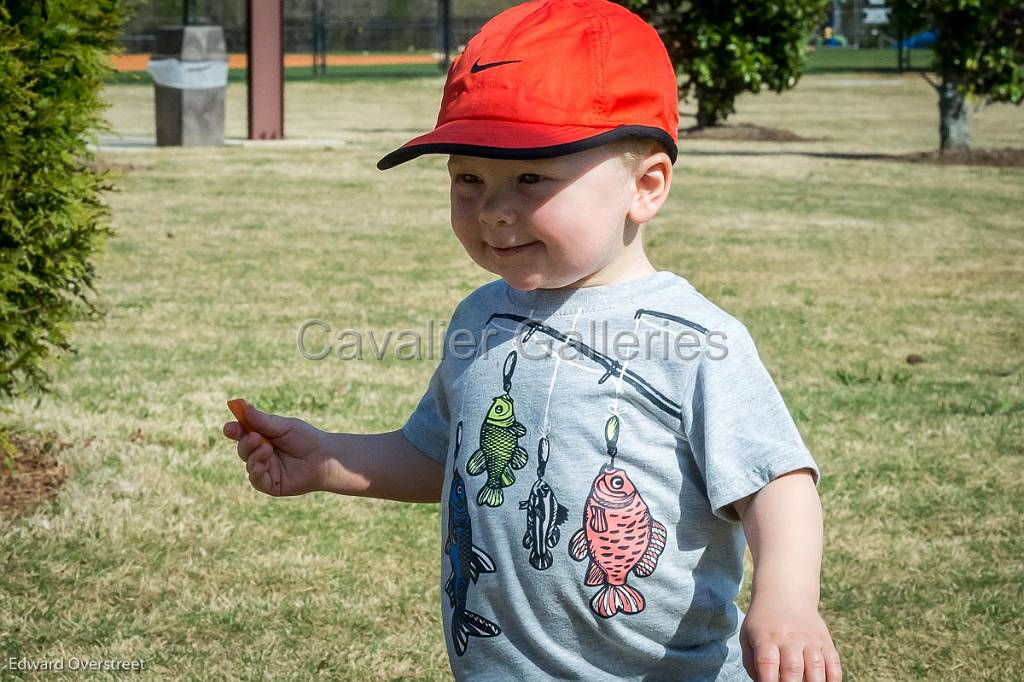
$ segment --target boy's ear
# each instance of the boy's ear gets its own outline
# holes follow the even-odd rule
[[[667,199],[671,187],[672,171],[672,161],[665,152],[657,152],[646,157],[640,164],[639,169],[634,177],[635,191],[628,215],[629,220],[637,224],[644,224],[653,219]]]

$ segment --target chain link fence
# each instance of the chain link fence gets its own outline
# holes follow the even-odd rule
[[[335,20],[329,19],[322,24],[323,42],[322,52],[408,52],[428,50],[440,51],[440,26],[435,16],[413,19],[367,18]],[[312,53],[317,39],[317,24],[308,16],[286,16],[284,29],[285,51],[292,53]],[[146,27],[134,27],[134,31],[122,35],[119,41],[127,53],[152,53],[156,43],[156,29],[161,23]],[[456,52],[492,17],[479,16],[475,17],[451,17],[451,48]],[[246,52],[246,30],[244,25],[219,24],[223,26],[228,51],[237,53]],[[205,24],[218,23],[207,17],[193,17],[190,23]]]
[[[286,4],[284,34],[285,52],[323,55],[334,52],[440,52],[442,43],[436,3],[430,2],[407,8],[419,15],[400,18],[381,16],[357,16],[357,12],[377,12],[381,7],[369,5],[361,11],[354,3],[343,4],[335,0],[289,0]],[[834,0],[809,42],[811,46],[837,53],[847,50],[885,50],[881,58],[889,68],[888,54],[892,54],[892,68],[907,66],[905,50],[892,49],[911,36],[897,36],[891,4],[896,0]],[[217,24],[223,26],[228,52],[241,53],[246,51],[245,10],[231,2],[211,3],[205,4],[203,15],[192,14],[190,21],[197,24]],[[155,47],[158,26],[181,22],[181,15],[154,11],[133,21],[119,40],[127,53],[152,53]],[[513,0],[478,0],[473,16],[450,16],[451,52],[456,55],[481,26]],[[914,66],[923,67],[927,59],[917,56]]]

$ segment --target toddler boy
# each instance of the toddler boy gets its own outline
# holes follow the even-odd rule
[[[470,257],[500,278],[475,290],[456,307],[448,327],[443,358],[413,414],[401,430],[385,434],[325,433],[298,419],[247,410],[252,434],[233,421],[225,425],[256,489],[275,496],[317,491],[442,503],[441,602],[450,663],[457,679],[708,680],[841,680],[838,655],[817,609],[822,536],[817,468],[743,324],[704,297],[683,277],[650,265],[640,233],[667,200],[677,151],[678,105],[675,71],[657,33],[632,12],[605,0],[535,0],[507,9],[485,25],[450,67],[436,127],[379,160],[382,171],[426,153],[449,154],[452,227]],[[750,610],[744,615],[734,603],[742,579],[745,539],[756,561]]]

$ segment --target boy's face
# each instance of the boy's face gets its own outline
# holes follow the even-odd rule
[[[625,250],[623,235],[636,184],[617,153],[599,147],[569,155],[539,160],[504,160],[456,155],[449,156],[448,166],[451,183],[451,221],[453,230],[473,260],[487,270],[503,277],[511,287],[522,290],[567,287],[613,262]]]

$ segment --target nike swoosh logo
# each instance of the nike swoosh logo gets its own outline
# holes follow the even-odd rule
[[[478,58],[475,63],[471,67],[471,72],[476,73],[491,68],[502,65],[521,62],[523,60],[515,60],[501,61],[485,64],[480,64]]]

